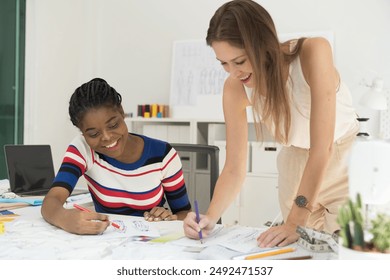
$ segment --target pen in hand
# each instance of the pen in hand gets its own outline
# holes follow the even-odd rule
[[[199,225],[200,219],[200,217],[198,204],[197,200],[194,200],[195,210],[196,216],[196,220]],[[201,228],[198,233],[199,237],[201,243],[203,244],[203,240],[202,231]]]
[[[79,210],[87,212],[91,212],[92,211],[88,209],[77,204],[73,204],[73,207]],[[120,225],[119,225],[115,223],[110,221],[110,225],[111,225],[117,229],[121,229]]]

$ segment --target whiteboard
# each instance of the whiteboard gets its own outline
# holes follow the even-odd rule
[[[173,55],[171,81],[170,105],[174,112],[181,112],[180,107],[184,108],[184,114],[189,109],[193,109],[199,106],[203,108],[203,102],[210,97],[210,102],[214,97],[222,94],[223,85],[225,80],[228,75],[216,58],[214,52],[211,47],[207,46],[205,40],[193,40],[189,41],[175,41],[173,45]],[[214,105],[222,106],[222,104],[216,104]]]

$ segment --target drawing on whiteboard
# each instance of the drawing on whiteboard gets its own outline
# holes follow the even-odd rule
[[[204,40],[195,40],[191,41],[175,41],[173,48],[173,57],[171,83],[170,104],[171,106],[182,105],[197,105],[197,95],[221,95],[224,82],[228,74],[226,73],[217,60],[211,47],[207,46]]]

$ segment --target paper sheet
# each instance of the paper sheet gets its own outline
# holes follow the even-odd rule
[[[258,228],[244,227],[237,226],[227,227],[219,226],[213,231],[211,235],[203,239],[203,245],[199,240],[195,240],[185,237],[171,243],[177,245],[193,247],[207,247],[215,245],[219,245],[224,247],[235,251],[244,253],[249,252],[258,248],[256,239],[263,230]]]

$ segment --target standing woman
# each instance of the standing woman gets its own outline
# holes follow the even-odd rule
[[[262,6],[251,0],[233,0],[221,6],[211,19],[206,40],[229,75],[225,83],[223,93],[223,105],[226,128],[226,162],[218,181],[209,209],[197,224],[194,213],[189,213],[184,221],[184,231],[188,237],[197,238],[199,229],[203,231],[203,236],[207,236],[223,213],[240,191],[246,174],[246,168],[248,133],[247,107],[252,105],[257,135],[261,139],[262,127],[266,127],[283,147],[278,156],[277,162],[279,174],[279,201],[284,223],[279,226],[272,227],[258,237],[258,245],[262,247],[285,246],[296,241],[299,237],[296,231],[298,225],[305,226],[332,233],[339,229],[336,219],[338,208],[348,197],[347,157],[358,130],[358,124],[349,91],[342,81],[333,63],[332,48],[325,38],[301,38],[283,43],[279,42],[272,18]],[[253,219],[256,219],[256,209],[252,210]]]

